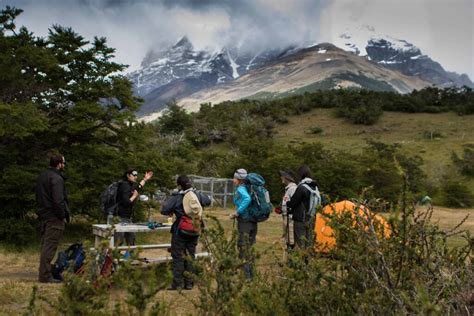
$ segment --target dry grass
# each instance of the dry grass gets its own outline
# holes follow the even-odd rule
[[[48,297],[54,301],[59,293],[60,285],[54,284],[38,284],[37,279],[37,266],[39,258],[39,252],[33,249],[21,253],[0,249],[0,264],[3,268],[0,272],[0,315],[14,315],[23,313],[27,308],[33,285],[38,285],[38,295]],[[269,220],[259,224],[257,239],[257,249],[263,253],[260,263],[260,269],[265,269],[266,265],[274,262],[283,256],[283,244],[281,240],[282,226],[281,218],[273,213]],[[465,222],[462,228],[467,229],[474,233],[474,210],[452,209],[435,207],[433,214],[433,220],[442,228],[448,230],[458,224],[468,213],[471,217]],[[191,300],[196,299],[199,294],[196,289],[192,291],[185,291],[180,294],[173,292],[166,292],[158,293],[157,297],[169,302],[172,311],[176,314],[187,314],[193,309]],[[229,216],[233,210],[212,209],[205,212],[216,217],[220,220],[226,231],[230,234],[235,227]],[[140,234],[138,243],[146,243],[169,242],[171,236],[166,232],[152,234]],[[113,296],[113,304],[118,301],[124,301],[124,293],[119,290],[114,290],[111,295]],[[43,314],[54,314],[45,302],[38,301]],[[455,237],[449,242],[453,245],[458,245],[462,243],[462,239]],[[142,254],[149,257],[162,254],[152,251],[147,251]],[[164,220],[159,215],[155,215],[155,220]],[[86,238],[92,241],[92,234]],[[63,244],[60,248],[64,248],[68,244]]]

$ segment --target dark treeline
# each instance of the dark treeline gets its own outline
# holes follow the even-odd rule
[[[460,114],[469,114],[474,112],[473,92],[469,89],[445,89],[429,88],[406,95],[393,93],[347,90],[324,91],[270,101],[250,100],[223,103],[213,106],[204,103],[199,112],[188,114],[173,103],[158,122],[151,124],[140,123],[134,116],[142,101],[133,95],[131,82],[117,73],[124,70],[125,66],[112,61],[114,49],[108,47],[104,38],[95,38],[89,42],[69,28],[54,25],[46,38],[37,37],[25,28],[16,29],[15,20],[22,10],[6,7],[0,14],[0,240],[12,243],[25,243],[34,237],[35,187],[36,176],[48,165],[48,154],[57,150],[65,155],[67,161],[66,174],[72,214],[95,219],[100,217],[98,196],[106,186],[121,176],[128,167],[134,166],[141,172],[152,169],[156,175],[146,189],[150,194],[158,188],[165,189],[172,187],[175,174],[194,173],[208,176],[231,177],[235,168],[242,167],[260,173],[266,178],[273,198],[277,201],[282,190],[277,170],[293,168],[305,163],[310,166],[322,190],[333,199],[357,197],[363,192],[369,197],[377,197],[388,203],[396,203],[403,184],[401,170],[408,174],[410,190],[417,196],[427,194],[439,194],[439,203],[445,203],[447,196],[458,203],[449,206],[465,206],[472,202],[471,192],[458,182],[450,182],[451,188],[458,186],[463,195],[459,197],[443,193],[443,183],[429,183],[421,168],[422,158],[404,156],[397,145],[368,142],[363,155],[344,151],[329,151],[320,144],[277,144],[273,138],[275,128],[288,121],[288,116],[301,114],[317,107],[336,108],[336,112],[356,123],[369,124],[386,110],[416,112],[433,112],[454,111]],[[462,157],[452,157],[465,178],[469,176],[472,165],[469,151]],[[137,217],[142,216],[138,208]]]
[[[400,94],[393,92],[386,92],[350,89],[321,90],[317,92],[303,94],[280,99],[268,100],[247,100],[231,102],[224,102],[220,106],[227,108],[229,104],[237,104],[252,114],[271,117],[276,123],[286,123],[288,115],[296,115],[307,112],[316,108],[337,108],[336,114],[347,119],[356,124],[363,124],[370,125],[375,123],[385,111],[393,111],[411,113],[439,113],[452,111],[460,115],[474,114],[474,91],[470,88],[465,86],[460,88],[446,88],[428,87],[422,90],[415,90],[409,94]]]

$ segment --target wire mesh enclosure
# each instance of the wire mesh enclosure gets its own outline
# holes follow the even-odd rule
[[[232,206],[232,198],[234,190],[232,179],[221,178],[205,177],[200,176],[196,175],[189,175],[189,177],[192,181],[195,188],[210,196],[211,198],[211,206],[217,206],[225,208]]]

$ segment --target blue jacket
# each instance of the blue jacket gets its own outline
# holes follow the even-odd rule
[[[251,201],[251,197],[245,185],[241,183],[237,188],[234,193],[233,200],[234,205],[237,207],[237,214],[239,215],[239,219],[246,220],[250,220],[250,215],[248,212],[248,206],[250,205]]]

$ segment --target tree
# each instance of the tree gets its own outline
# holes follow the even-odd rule
[[[67,167],[68,184],[72,212],[98,216],[98,196],[107,183],[119,176],[128,165],[136,164],[133,148],[135,142],[140,142],[143,124],[137,124],[134,112],[138,109],[141,100],[133,95],[131,83],[124,77],[118,74],[126,66],[112,61],[114,49],[107,46],[105,38],[95,38],[89,42],[69,28],[54,25],[46,38],[36,37],[24,27],[16,30],[15,20],[22,10],[6,6],[0,13],[0,170],[1,178],[0,203],[2,207],[0,233],[0,238],[20,242],[33,235],[27,220],[27,214],[35,209],[34,186],[37,174],[48,165],[47,154],[53,151],[58,151],[65,155],[69,163]]]

